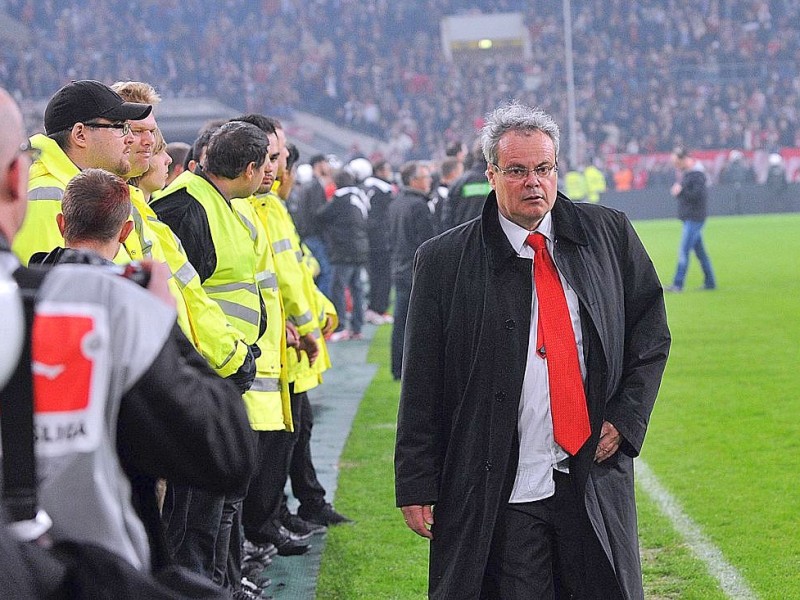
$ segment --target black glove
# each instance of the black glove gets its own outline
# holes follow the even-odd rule
[[[260,350],[255,346],[247,346],[248,350],[244,361],[237,371],[226,378],[235,383],[239,390],[243,394],[249,390],[256,376],[256,356],[254,353],[254,347],[260,357]]]

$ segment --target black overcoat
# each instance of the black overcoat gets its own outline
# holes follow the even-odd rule
[[[434,504],[434,523],[430,554],[429,597],[439,599],[478,599],[498,510],[507,500],[517,463],[517,417],[526,360],[532,290],[531,260],[518,257],[500,227],[495,194],[491,192],[480,217],[424,243],[417,254],[407,327],[395,458],[397,506]],[[633,458],[639,454],[667,359],[670,340],[661,285],[646,251],[624,213],[594,204],[574,204],[560,193],[552,210],[555,246],[554,261],[579,298],[587,369],[587,400],[593,434],[570,463],[571,479],[582,492],[589,517],[615,571],[624,598],[642,598],[633,477]],[[619,452],[601,464],[592,462],[603,420],[611,421],[625,438]]]

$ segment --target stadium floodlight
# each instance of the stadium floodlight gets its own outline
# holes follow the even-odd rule
[[[521,12],[507,13],[456,15],[443,17],[440,23],[441,41],[444,54],[448,61],[452,61],[455,54],[470,54],[477,52],[509,50],[519,52],[526,61],[532,58],[530,34]]]

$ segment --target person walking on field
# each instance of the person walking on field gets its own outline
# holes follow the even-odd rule
[[[705,247],[702,234],[707,214],[708,191],[706,175],[701,162],[693,158],[685,148],[679,147],[672,152],[672,161],[681,177],[671,188],[671,193],[678,201],[678,217],[683,223],[682,235],[679,247],[677,268],[672,285],[666,289],[670,292],[679,292],[683,290],[691,252],[694,251],[699,261],[704,274],[704,290],[716,290],[716,280],[710,258]]]

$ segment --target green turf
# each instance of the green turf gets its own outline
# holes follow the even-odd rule
[[[706,242],[717,272],[719,290],[712,292],[693,291],[703,283],[697,262],[692,262],[685,292],[666,298],[674,346],[660,396],[653,416],[643,456],[662,483],[761,598],[800,599],[800,495],[796,472],[800,466],[800,377],[797,373],[800,330],[800,215],[712,218],[706,228]],[[343,455],[337,494],[337,509],[359,516],[356,526],[333,528],[328,535],[317,593],[319,599],[420,599],[426,596],[427,543],[405,529],[393,500],[392,455],[399,384],[391,380],[388,368],[389,327],[380,327],[373,342],[369,360],[381,365],[364,398]],[[640,528],[647,599],[713,599],[725,596],[644,494],[639,490]],[[666,284],[670,283],[681,226],[677,221],[654,221],[635,224]]]
[[[800,234],[800,215],[712,218],[706,226],[706,240],[717,274],[719,288],[716,292],[688,291],[666,297],[673,342],[668,368],[651,424],[643,455],[662,482],[678,498],[684,508],[762,598],[800,598],[800,489],[797,472],[800,467],[800,373]],[[675,222],[644,222],[636,225],[666,283],[674,270],[675,251],[680,225]],[[698,263],[691,263],[687,291],[703,283]]]

